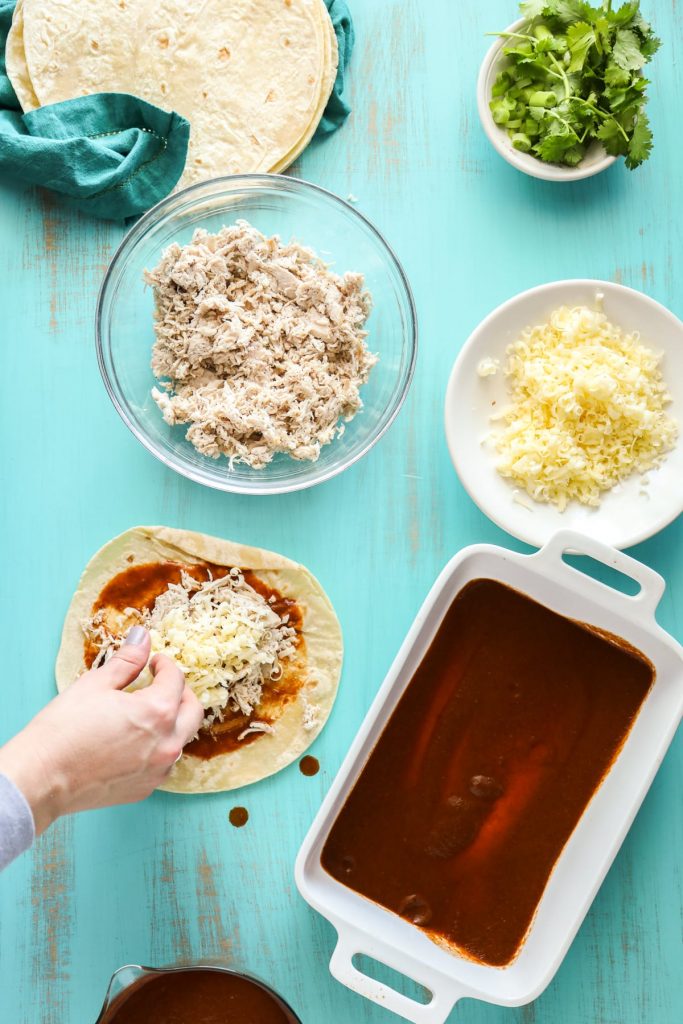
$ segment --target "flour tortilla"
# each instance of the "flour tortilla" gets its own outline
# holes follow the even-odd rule
[[[337,74],[339,57],[337,40],[333,25],[322,0],[318,1],[323,8],[324,20],[324,29],[326,38],[325,47],[325,59],[322,86],[318,105],[308,128],[294,148],[275,165],[269,169],[271,173],[281,173],[297,159],[310,143],[317,129],[334,86]]]
[[[5,57],[7,74],[11,81],[20,104],[24,112],[37,109],[40,105],[29,75],[24,49],[23,28],[23,0],[18,0],[13,15],[12,26],[6,40]]]
[[[337,48],[333,27],[323,0],[93,0],[20,0],[21,10],[15,16],[8,40],[14,56],[7,69],[12,81],[18,85],[21,105],[43,105],[97,92],[128,92],[187,117],[192,126],[186,169],[178,186],[225,174],[281,170],[295,159],[315,132],[336,76]]]
[[[340,626],[330,602],[317,580],[304,567],[277,554],[192,532],[164,527],[137,527],[127,531],[106,544],[88,563],[67,613],[56,665],[57,688],[61,692],[85,672],[83,622],[90,619],[93,605],[106,584],[117,574],[130,566],[130,555],[138,563],[158,561],[205,562],[252,570],[268,585],[296,601],[302,612],[305,666],[304,682],[295,699],[285,707],[274,725],[274,733],[264,735],[240,749],[205,760],[187,754],[176,764],[162,789],[179,793],[202,793],[231,790],[265,778],[297,759],[321,731],[332,709],[340,678],[343,650]]]

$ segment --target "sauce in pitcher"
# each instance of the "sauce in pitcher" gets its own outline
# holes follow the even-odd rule
[[[107,1009],[97,1024],[301,1024],[282,1000],[264,986],[249,978],[218,969],[206,968],[189,968],[155,972],[143,976],[119,995]]]

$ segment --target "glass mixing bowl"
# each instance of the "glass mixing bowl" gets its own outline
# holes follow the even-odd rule
[[[99,364],[108,393],[124,422],[149,451],[171,468],[201,484],[231,492],[270,494],[301,489],[331,478],[363,456],[386,431],[398,413],[410,385],[415,364],[417,340],[415,308],[410,288],[400,263],[377,229],[351,205],[324,189],[304,181],[275,175],[228,176],[199,184],[167,197],[139,220],[122,241],[111,262],[100,290],[97,308],[97,348]],[[261,471],[237,463],[231,468],[227,458],[214,459],[199,454],[185,436],[188,425],[167,426],[150,394],[155,381],[150,366],[153,332],[153,295],[143,280],[143,270],[154,268],[166,247],[174,241],[187,243],[198,226],[213,233],[243,217],[262,232],[309,246],[338,273],[361,271],[374,302],[368,322],[368,347],[380,357],[361,393],[364,405],[339,438],[324,446],[316,463],[300,461],[279,454]]]

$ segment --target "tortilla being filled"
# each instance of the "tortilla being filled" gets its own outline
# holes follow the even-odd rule
[[[24,110],[94,93],[130,93],[166,110],[173,110],[189,120],[191,128],[189,151],[180,186],[226,174],[280,171],[293,162],[314,134],[335,83],[339,47],[324,0],[135,0],[18,0],[7,45],[7,71]]]
[[[329,600],[315,578],[302,566],[276,554],[192,532],[163,527],[136,527],[111,540],[89,561],[67,614],[56,666],[57,687],[61,692],[85,671],[104,662],[118,648],[132,625],[144,624],[150,631],[153,650],[168,654],[183,667],[188,682],[205,708],[204,724],[197,738],[190,742],[162,788],[171,792],[202,793],[234,789],[265,778],[297,759],[322,730],[333,705],[341,671],[343,647],[339,623]],[[147,668],[134,687],[147,685],[152,678]]]

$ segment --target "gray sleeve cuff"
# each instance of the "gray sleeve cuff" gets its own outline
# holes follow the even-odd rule
[[[0,871],[6,867],[10,862],[30,847],[35,837],[34,821],[30,807],[20,790],[4,775],[0,774]]]

